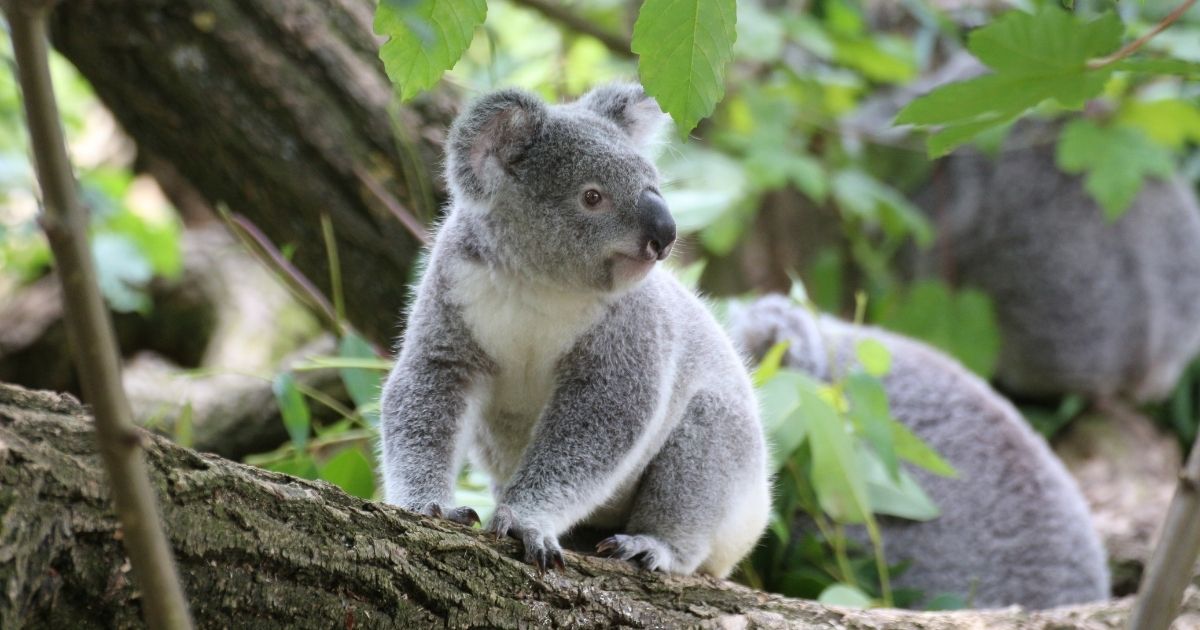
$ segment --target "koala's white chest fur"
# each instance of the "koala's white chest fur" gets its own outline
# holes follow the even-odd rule
[[[450,272],[452,301],[461,307],[463,317],[475,340],[497,367],[496,374],[472,388],[470,406],[478,415],[472,422],[471,446],[478,461],[499,481],[507,479],[516,469],[534,426],[555,389],[555,366],[580,336],[599,321],[605,306],[597,297],[567,292],[537,285],[474,264],[460,262]]]

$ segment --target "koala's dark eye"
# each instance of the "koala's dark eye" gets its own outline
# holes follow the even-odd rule
[[[601,202],[603,198],[600,192],[594,189],[587,189],[583,195],[583,201],[588,206],[596,206]]]

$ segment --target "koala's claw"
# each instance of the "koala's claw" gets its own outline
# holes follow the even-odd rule
[[[448,520],[470,527],[476,524],[480,524],[481,520],[476,511],[470,507],[464,506],[456,507],[445,510],[437,503],[430,503],[424,511],[427,515]]]
[[[670,549],[662,542],[651,536],[616,534],[599,542],[596,547],[597,553],[601,555],[633,562],[648,570],[656,570],[665,571],[670,566],[674,556]]]
[[[536,567],[541,572],[551,569],[565,569],[565,559],[555,535],[544,533],[542,529],[530,523],[523,523],[508,506],[498,506],[486,530],[498,538],[509,535],[521,539],[525,550],[524,561]]]

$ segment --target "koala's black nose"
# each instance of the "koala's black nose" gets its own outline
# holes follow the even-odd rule
[[[666,206],[665,202],[657,192],[646,190],[641,195],[638,201],[637,208],[643,230],[642,239],[642,249],[658,260],[663,260],[669,255],[671,247],[676,238],[676,225]]]

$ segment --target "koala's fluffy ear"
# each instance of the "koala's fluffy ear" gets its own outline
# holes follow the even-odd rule
[[[512,173],[512,167],[533,144],[545,123],[548,109],[544,102],[536,96],[523,90],[507,89],[488,94],[474,101],[456,120],[449,134],[447,158],[447,174],[451,186],[462,193],[477,199],[485,199],[496,191],[502,179]]]
[[[583,96],[577,103],[611,120],[627,133],[639,150],[645,150],[655,142],[669,121],[669,117],[663,113],[654,98],[648,95],[639,84],[614,84],[594,89]]]

